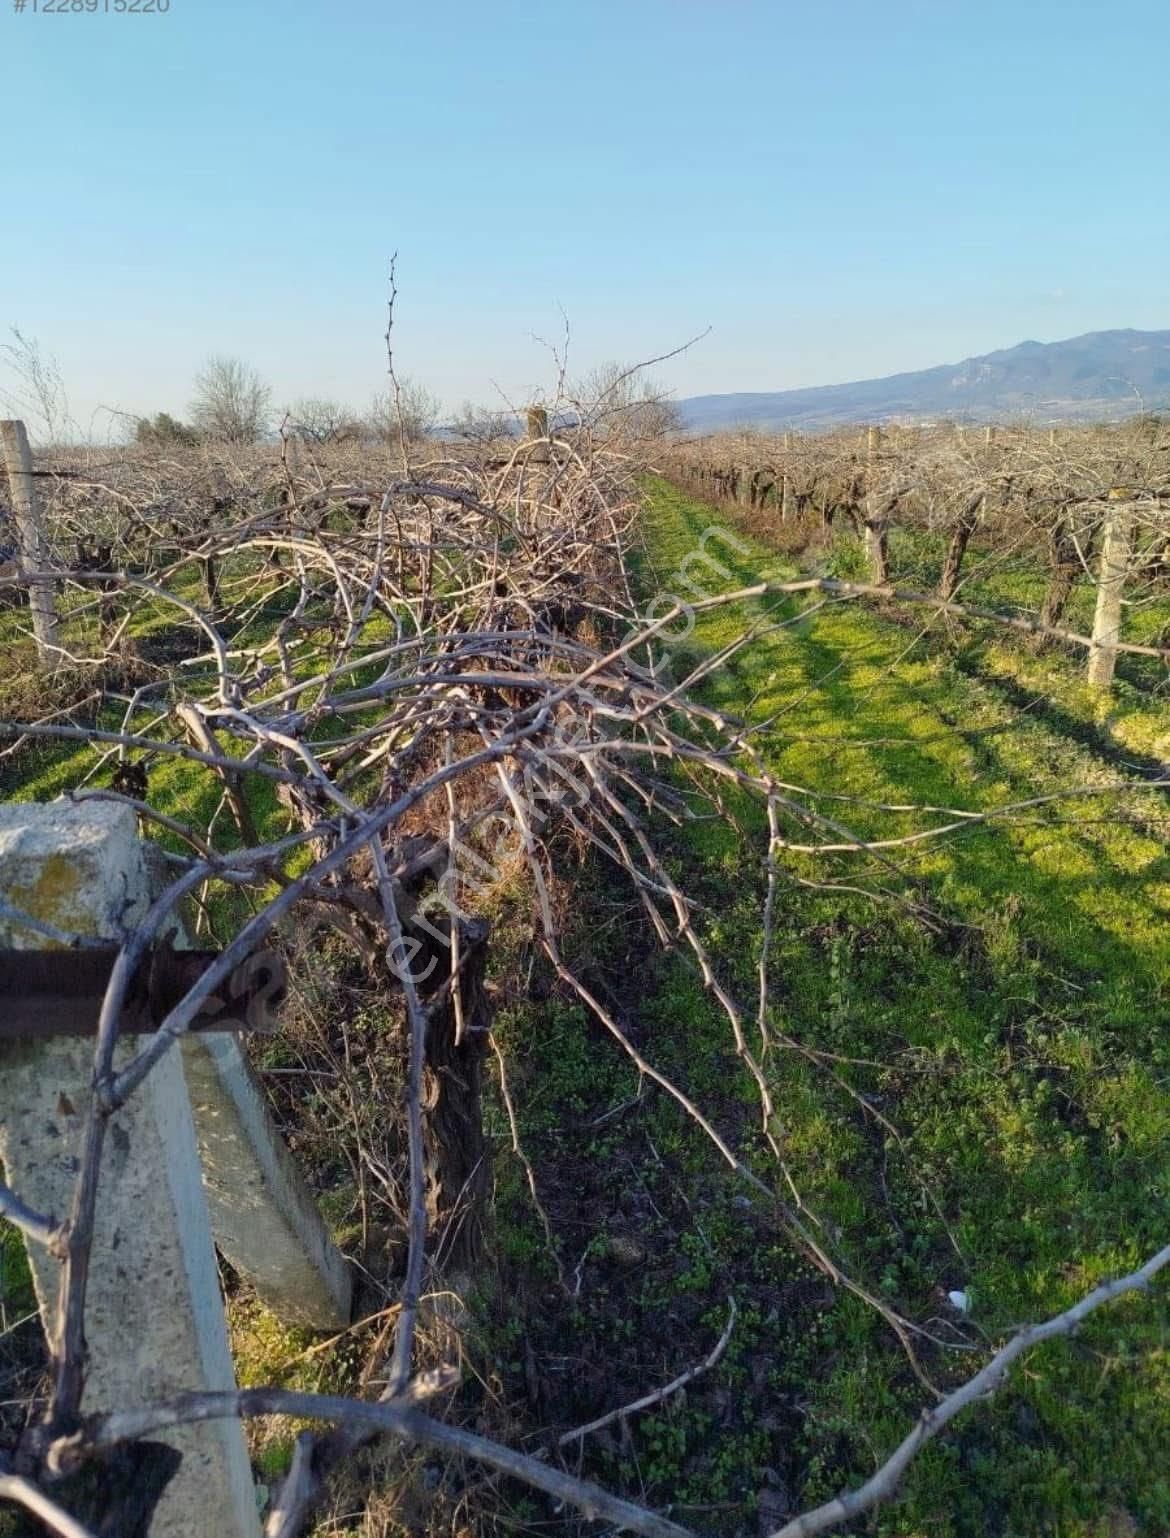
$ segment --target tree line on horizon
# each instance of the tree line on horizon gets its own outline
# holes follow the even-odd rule
[[[193,446],[205,442],[251,445],[277,433],[313,444],[418,442],[436,436],[469,442],[481,442],[518,435],[524,413],[476,406],[468,400],[446,423],[441,420],[441,402],[423,384],[406,376],[396,379],[390,392],[376,394],[364,412],[330,396],[301,397],[289,404],[277,421],[271,388],[251,365],[231,355],[212,355],[197,374],[187,422],[163,411],[136,419],[135,442],[151,448]],[[574,397],[602,402],[604,409],[594,426],[606,427],[619,417],[625,429],[633,423],[642,438],[660,437],[682,426],[678,408],[653,381],[638,380],[624,365],[610,362],[592,371],[572,393]],[[584,413],[567,411],[555,418],[553,427],[576,425]]]

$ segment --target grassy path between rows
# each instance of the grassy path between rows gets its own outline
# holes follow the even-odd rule
[[[1170,808],[1161,792],[1126,798],[1081,796],[896,856],[903,890],[924,900],[947,921],[933,932],[894,905],[791,885],[782,888],[772,965],[774,1022],[804,1045],[882,1066],[841,1065],[838,1081],[788,1052],[768,1056],[778,1132],[795,1182],[844,1264],[911,1317],[950,1330],[946,1291],[969,1292],[975,1337],[1058,1311],[1105,1276],[1135,1265],[1170,1233]],[[980,810],[1059,789],[1113,783],[1118,767],[1004,690],[1005,657],[994,641],[975,662],[897,616],[837,603],[801,618],[791,604],[755,604],[707,614],[673,654],[694,664],[755,624],[762,632],[701,687],[704,701],[764,726],[755,740],[777,777],[827,796]],[[901,1504],[876,1519],[875,1531],[903,1535],[1160,1533],[1170,1529],[1170,1362],[1165,1293],[1101,1315],[1079,1338],[1033,1357],[999,1398],[920,1459]],[[800,1506],[868,1475],[901,1435],[924,1396],[881,1320],[857,1301],[784,1275],[780,1251],[745,1247],[718,1182],[691,1250],[712,1296],[738,1290],[749,1326],[722,1375],[735,1403],[721,1421],[700,1396],[639,1434],[671,1445],[661,1476],[710,1499],[782,1491]],[[673,869],[702,902],[704,936],[742,1000],[753,999],[763,891],[732,828],[710,820],[676,836]],[[648,965],[636,1014],[653,1056],[701,1098],[749,1101],[734,1085],[725,1025],[682,961]],[[795,572],[781,558],[736,531],[737,546],[711,532],[722,516],[664,482],[650,483],[639,577],[645,594],[680,590],[675,575],[701,541],[728,577],[690,566],[709,592]],[[825,799],[814,804],[868,837],[907,831],[922,820]],[[943,1385],[972,1370],[971,1357],[936,1352],[928,1366]],[[674,1157],[694,1161],[686,1130],[675,1129]],[[691,1265],[667,1286],[668,1301],[688,1292]],[[655,1153],[670,1141],[670,1112],[660,1112]],[[858,1108],[864,1095],[898,1133]]]

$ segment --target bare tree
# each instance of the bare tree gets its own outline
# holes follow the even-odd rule
[[[398,402],[392,394],[379,394],[374,397],[367,418],[370,435],[381,441],[398,442],[400,409],[402,431],[408,442],[419,441],[431,435],[439,419],[441,405],[438,399],[420,383],[407,376],[400,376],[398,382]]]
[[[196,391],[190,410],[194,425],[209,438],[236,444],[253,443],[262,436],[269,422],[271,391],[254,369],[240,359],[224,355],[214,355],[209,358],[196,378]]]
[[[465,400],[451,421],[451,431],[458,440],[469,445],[481,445],[517,435],[517,417],[511,412],[478,406],[469,400]]]
[[[298,399],[288,407],[286,415],[289,430],[307,440],[316,443],[334,443],[361,438],[362,428],[358,415],[350,406],[330,398],[313,397]]]
[[[646,375],[641,367],[609,362],[594,369],[569,392],[583,424],[591,428],[595,436],[606,441],[628,440],[634,442],[663,439],[683,425],[679,409],[664,387]]]
[[[28,337],[15,326],[11,328],[12,341],[0,344],[0,354],[15,382],[11,390],[0,390],[0,401],[7,413],[34,424],[33,437],[48,445],[63,442],[71,422],[68,398],[58,362],[54,355],[45,353],[36,339]]]

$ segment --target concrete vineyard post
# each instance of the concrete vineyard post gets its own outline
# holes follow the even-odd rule
[[[185,1037],[181,1048],[193,1116],[215,1243],[234,1267],[252,1283],[261,1298],[282,1321],[315,1330],[342,1330],[350,1323],[352,1281],[344,1259],[333,1241],[299,1169],[272,1120],[259,1085],[234,1035],[219,1032]]]
[[[783,435],[783,446],[785,457],[781,475],[780,502],[780,518],[781,524],[787,522],[791,513],[791,479],[788,460],[792,447],[792,431],[785,431]]]
[[[0,420],[0,430],[17,531],[21,574],[45,572],[49,566],[50,552],[34,476],[31,452],[24,422],[17,420]],[[55,586],[51,578],[38,576],[29,580],[31,618],[39,659],[43,665],[51,665],[58,657],[58,639]]]
[[[1088,664],[1088,682],[1095,687],[1106,690],[1112,685],[1117,657],[1117,644],[1120,640],[1124,588],[1130,564],[1134,511],[1129,491],[1115,488],[1110,494],[1099,569],[1096,606]]]
[[[888,581],[888,538],[885,520],[880,504],[881,500],[877,485],[877,463],[882,440],[881,428],[874,425],[869,427],[866,436],[866,486],[864,524],[864,541],[870,580],[877,585],[885,585]]]

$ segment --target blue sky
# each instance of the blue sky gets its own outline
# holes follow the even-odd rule
[[[1170,6],[1163,0],[989,0],[985,3],[590,0],[579,6],[526,4],[171,0],[167,14],[68,14],[17,13],[1,0],[0,73],[6,94],[5,229],[0,248],[0,327],[18,324],[58,357],[80,420],[99,406],[184,411],[198,364],[213,350],[243,356],[270,380],[279,399],[318,393],[362,403],[384,383],[385,268],[399,250],[398,364],[449,403],[527,397],[551,376],[551,364],[532,334],[558,338],[568,314],[574,367],[662,353],[710,325],[709,337],[656,374],[681,394],[813,385],[919,367],[1018,342],[1116,326],[1169,327]]]

